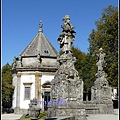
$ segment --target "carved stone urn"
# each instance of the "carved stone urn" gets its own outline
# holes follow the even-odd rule
[[[28,108],[30,119],[33,120],[38,120],[38,115],[39,117],[40,111],[41,110],[38,106],[37,108],[37,99],[35,98],[32,100],[30,100],[29,109]]]

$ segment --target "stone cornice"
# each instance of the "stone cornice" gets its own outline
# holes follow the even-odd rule
[[[21,71],[19,72],[26,71],[35,71],[48,72],[55,72],[59,69],[56,67],[45,67],[39,68],[35,68],[25,67],[27,68],[23,67],[25,68],[22,67],[20,68],[16,68],[16,71]]]

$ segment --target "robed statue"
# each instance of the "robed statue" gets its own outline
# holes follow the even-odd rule
[[[77,33],[72,29],[76,28],[74,26],[70,24],[70,17],[71,16],[67,15],[62,19],[64,22],[62,26],[61,25],[62,29],[63,29],[61,34],[59,35],[58,42],[60,45],[61,50],[63,53],[67,53],[71,52],[72,46],[75,36],[73,34]]]
[[[106,54],[104,53],[102,47],[101,49],[100,47],[99,52],[100,53],[96,54],[98,56],[98,60],[96,64],[98,67],[98,71],[102,71],[104,69],[102,68],[106,66],[105,61],[104,59]]]

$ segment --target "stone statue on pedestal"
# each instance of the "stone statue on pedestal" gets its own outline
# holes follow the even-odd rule
[[[113,109],[112,96],[112,91],[111,86],[110,88],[108,82],[106,78],[107,78],[107,73],[105,73],[104,68],[106,67],[105,58],[105,53],[104,53],[102,48],[100,48],[99,51],[98,55],[97,53],[98,60],[96,64],[98,66],[98,70],[96,74],[95,75],[97,78],[94,83],[94,86],[91,87],[91,100],[97,103],[100,103],[97,105],[101,108],[103,109],[100,109],[100,113],[113,113]]]
[[[60,101],[62,100],[66,101],[66,104],[58,105],[60,104],[52,104],[48,106],[48,117],[61,116],[71,116],[69,115],[75,116],[75,120],[86,120],[85,106],[83,102],[83,83],[82,79],[79,78],[78,72],[75,68],[74,63],[76,62],[76,58],[73,56],[72,49],[72,45],[75,37],[74,35],[76,32],[72,29],[76,28],[70,24],[70,19],[69,15],[65,15],[65,16],[63,19],[64,22],[62,26],[61,25],[62,29],[63,29],[61,34],[59,35],[58,42],[60,45],[60,49],[61,47],[62,54],[58,55],[57,60],[59,64],[59,67],[54,78],[51,82],[51,101],[53,101],[53,103],[56,103],[56,101],[62,102]]]

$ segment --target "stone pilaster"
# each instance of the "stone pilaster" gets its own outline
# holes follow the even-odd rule
[[[20,82],[21,78],[21,73],[18,73],[17,76],[17,93],[16,97],[17,95],[16,102],[16,107],[14,111],[17,115],[18,114],[20,113],[20,86],[21,80]]]
[[[41,91],[40,93],[41,87],[41,82],[40,77],[42,76],[40,72],[36,72],[35,75],[35,99],[36,97],[38,101],[40,101]]]

